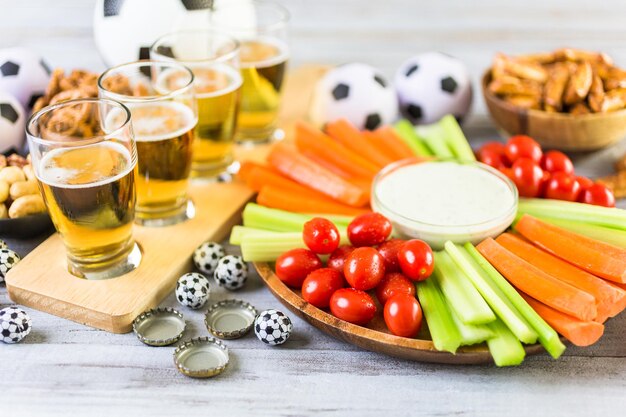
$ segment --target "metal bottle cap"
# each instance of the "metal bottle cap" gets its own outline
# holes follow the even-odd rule
[[[206,378],[215,376],[223,372],[229,362],[229,355],[228,348],[219,340],[212,337],[201,337],[184,342],[176,348],[173,355],[175,365],[180,372],[187,376],[197,378]]]
[[[207,328],[213,335],[222,339],[235,339],[243,336],[250,331],[254,323],[255,318],[257,314],[257,310],[250,304],[241,300],[223,300],[209,307],[205,317],[205,324]]]
[[[141,342],[151,346],[165,346],[170,345],[180,340],[186,328],[186,324],[182,313],[172,308],[158,308],[147,311],[139,315],[133,322],[133,330]]]

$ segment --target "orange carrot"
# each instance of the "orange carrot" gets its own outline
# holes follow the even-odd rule
[[[374,147],[375,147],[380,154],[384,155],[391,161],[397,161],[403,158],[396,154],[394,150],[387,144],[387,140],[384,136],[379,134],[375,131],[366,131],[361,132],[363,139],[370,143]]]
[[[348,148],[361,155],[366,159],[374,163],[380,168],[383,167],[394,161],[393,160],[382,154],[362,136],[361,132],[345,119],[341,119],[326,124],[326,132],[334,139]]]
[[[355,208],[332,200],[325,197],[319,197],[315,191],[307,192],[295,191],[290,189],[280,188],[272,185],[262,186],[257,197],[257,203],[264,206],[293,212],[308,213],[338,214],[355,216],[366,212],[369,210]]]
[[[291,146],[283,142],[279,142],[272,147],[268,156],[269,163],[277,170],[286,176],[301,184],[305,185],[326,195],[333,199],[353,207],[363,207],[369,204],[369,194],[359,186],[353,184],[307,158]]]
[[[249,173],[253,168],[258,167],[263,167],[263,165],[250,161],[245,161],[241,163],[239,171],[238,171],[237,175],[241,180],[246,181],[249,175]]]
[[[387,146],[401,159],[409,158],[416,156],[409,146],[401,139],[398,136],[392,127],[388,126],[379,127],[375,132],[378,136],[383,137]]]
[[[250,168],[246,177],[246,185],[254,191],[259,192],[262,187],[270,185],[279,188],[296,192],[308,192],[317,194],[319,196],[323,196],[323,195],[280,174],[267,167],[261,166],[255,166]]]
[[[537,219],[528,215],[524,215],[515,226],[516,230],[530,241],[557,256],[593,274],[618,283],[626,283],[626,250],[588,237],[577,234]]]
[[[585,321],[593,320],[597,315],[596,300],[592,295],[554,278],[506,249],[491,238],[487,238],[476,247],[481,253],[513,286],[549,306],[555,309]]]
[[[595,320],[601,323],[621,312],[626,301],[626,292],[611,285],[606,281],[554,256],[510,233],[503,233],[496,240],[499,244],[521,258],[532,264],[546,273],[559,280],[567,283],[590,294],[595,297],[598,315]]]
[[[604,330],[604,326],[598,322],[590,321],[582,321],[568,315],[562,313],[522,293],[521,295],[526,301],[550,326],[576,346],[588,346],[596,342],[603,334]]]

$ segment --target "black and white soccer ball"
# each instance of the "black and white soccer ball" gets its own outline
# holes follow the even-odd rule
[[[23,108],[28,109],[32,108],[36,100],[44,94],[48,84],[51,72],[51,68],[48,65],[39,55],[28,49],[23,47],[13,47],[0,50],[0,91],[10,94],[15,97]]]
[[[17,343],[19,342],[31,332],[32,322],[28,314],[22,309],[18,307],[7,307],[0,310],[0,341],[10,344]]]
[[[26,118],[24,109],[17,99],[8,93],[0,91],[0,153],[16,152],[20,150],[23,144],[25,135],[25,124]]]
[[[270,345],[279,345],[285,343],[290,336],[292,329],[292,323],[289,317],[283,313],[273,309],[261,311],[255,320],[254,327],[255,334],[260,341]]]
[[[360,129],[366,129],[371,130],[394,121],[398,114],[397,99],[393,86],[372,66],[360,63],[352,63],[337,67],[327,72],[317,83],[314,91],[309,114],[311,121],[320,127],[329,122],[344,118]]]
[[[220,244],[213,242],[204,242],[194,251],[193,260],[195,267],[203,273],[212,276],[215,272],[215,270],[220,259],[226,255],[224,248]]]
[[[19,255],[13,251],[9,249],[0,249],[0,283],[3,282],[6,275],[21,259]]]
[[[220,286],[222,286],[229,290],[237,290],[243,287],[247,281],[248,269],[247,265],[240,256],[228,255],[219,260],[214,276]]]
[[[395,76],[395,86],[402,115],[415,124],[428,124],[435,123],[445,115],[451,114],[460,120],[469,112],[472,99],[472,91],[471,80],[467,68],[460,60],[439,52],[429,52],[412,57],[404,62],[398,69]]]
[[[210,288],[208,279],[203,274],[192,272],[194,273],[187,273],[180,277],[177,282],[175,292],[176,298],[179,303],[192,309],[198,309],[204,306],[209,298]]]

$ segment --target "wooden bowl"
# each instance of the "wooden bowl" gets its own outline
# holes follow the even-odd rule
[[[36,236],[52,230],[52,222],[48,212],[44,212],[23,217],[11,219],[0,219],[0,236],[16,238],[28,238]]]
[[[600,149],[620,141],[626,136],[626,109],[607,113],[599,113],[584,115],[573,115],[565,113],[552,113],[539,110],[528,110],[513,105],[499,98],[488,90],[488,85],[491,80],[491,71],[487,69],[482,78],[481,85],[484,98],[491,117],[503,136],[508,137],[517,134],[523,134],[531,136],[545,148],[569,151],[588,151]]]

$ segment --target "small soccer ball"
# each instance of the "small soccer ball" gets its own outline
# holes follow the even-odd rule
[[[6,307],[0,311],[0,340],[5,343],[11,344],[19,342],[31,332],[32,324],[30,317],[23,309],[16,307]]]
[[[395,76],[395,86],[400,106],[401,113],[414,124],[430,124],[436,122],[447,114],[451,114],[460,120],[468,113],[472,99],[472,90],[470,77],[466,66],[458,59],[439,52],[429,52],[412,57],[404,62],[398,69]]]
[[[24,141],[25,133],[26,114],[22,106],[15,97],[6,92],[0,91],[0,153],[17,152],[21,150]]]
[[[325,74],[316,84],[310,109],[310,117],[314,124],[320,127],[329,122],[344,118],[350,122],[359,129],[373,130],[383,125],[393,122],[397,115],[397,99],[394,89],[382,75],[374,68],[368,65],[360,63],[351,63],[334,68]]]
[[[215,271],[215,278],[219,284],[229,290],[237,290],[243,287],[247,281],[248,269],[247,265],[240,256],[228,255],[219,260],[218,264]]]
[[[6,275],[21,259],[19,255],[13,251],[9,249],[0,249],[0,282],[4,282],[4,279]]]
[[[13,47],[0,50],[0,91],[10,94],[15,97],[23,108],[28,109],[32,108],[36,100],[44,94],[47,87],[51,72],[50,68],[46,63],[39,55],[28,49],[23,47]]]
[[[193,261],[196,268],[211,277],[215,272],[219,260],[225,256],[224,248],[220,244],[213,242],[205,242],[198,247],[194,252],[193,257]]]
[[[255,320],[254,327],[255,334],[260,341],[270,345],[279,345],[285,343],[290,336],[292,329],[292,323],[289,317],[283,313],[273,309],[261,311]]]
[[[209,297],[210,290],[209,281],[203,274],[195,273],[187,273],[180,277],[177,282],[175,292],[176,297],[179,303],[192,309],[198,309],[205,305]]]

